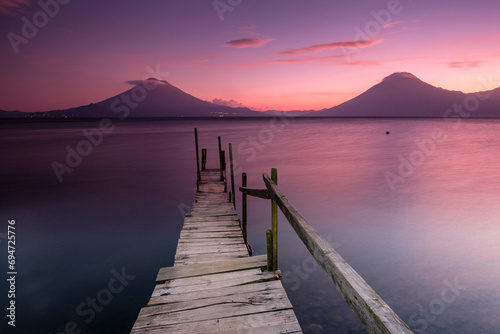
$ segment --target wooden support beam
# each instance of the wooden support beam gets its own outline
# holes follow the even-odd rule
[[[260,198],[263,199],[271,199],[267,189],[253,189],[247,188],[244,186],[239,188],[240,192],[242,192],[242,194]],[[245,176],[246,178],[246,173]]]

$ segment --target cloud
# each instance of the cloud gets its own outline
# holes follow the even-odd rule
[[[275,39],[269,39],[271,38],[266,39],[254,38],[241,38],[243,39],[232,40],[224,43],[224,46],[229,47],[239,48],[260,47]]]
[[[148,78],[150,79],[142,80],[134,80],[126,81],[125,83],[132,85],[132,86],[143,85],[145,81],[149,81],[151,82],[153,81],[160,85],[167,85],[167,82],[163,80],[159,80],[155,78]]]
[[[312,62],[331,59],[342,58],[346,56],[342,55],[332,55],[334,56],[314,57],[309,58],[291,59],[283,59],[275,60],[249,64],[251,66],[262,66],[275,65],[292,64],[301,63]]]
[[[356,66],[377,66],[381,65],[385,63],[389,63],[402,61],[415,60],[425,59],[426,57],[421,56],[417,56],[415,57],[408,57],[394,58],[382,60],[371,60],[369,59],[352,61],[343,63],[343,65]]]
[[[355,66],[377,66],[382,64],[383,63],[382,61],[372,60],[360,60],[356,61],[353,61],[344,63],[344,65]]]
[[[404,22],[400,20],[397,21],[391,22],[390,22],[384,25],[383,24],[383,28],[391,28]]]
[[[257,27],[256,25],[250,25],[252,26],[248,26],[240,28],[238,31],[239,34],[243,34],[253,36],[260,37],[258,36],[262,36],[254,31],[255,29],[256,31]]]
[[[458,62],[449,62],[448,64],[449,68],[465,68],[465,69],[478,67],[482,66],[483,63],[480,61],[462,61]]]
[[[381,40],[361,40],[359,41],[337,42],[322,44],[314,45],[306,47],[287,50],[279,53],[280,54],[289,55],[293,55],[311,53],[318,53],[325,50],[330,50],[342,48],[347,49],[354,49],[365,48],[373,46],[383,41]]]
[[[28,0],[0,0],[0,15],[14,15],[25,10],[22,8],[31,4]]]
[[[236,108],[246,108],[246,106],[232,99],[228,100],[225,100],[216,98],[211,101],[214,104],[218,105],[231,107]]]

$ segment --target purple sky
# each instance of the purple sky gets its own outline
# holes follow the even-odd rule
[[[45,0],[47,15],[38,1],[22,0],[0,0],[0,58],[1,62],[0,109],[34,111],[68,108],[100,101],[130,88],[126,82],[156,76],[201,99],[231,99],[255,109],[320,109],[334,106],[359,94],[393,72],[408,71],[427,82],[440,87],[468,92],[500,87],[500,2],[494,0],[480,1],[436,1],[412,0],[371,1],[223,0],[145,1]],[[37,32],[24,28],[25,22],[38,24]]]

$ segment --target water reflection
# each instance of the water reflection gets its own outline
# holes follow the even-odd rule
[[[198,126],[201,145],[209,150],[209,166],[217,167],[217,136],[222,136],[224,146],[233,143],[235,163],[248,173],[250,187],[263,188],[261,173],[278,167],[280,187],[307,220],[320,231],[398,314],[415,329],[433,333],[497,333],[500,329],[500,206],[500,157],[496,152],[500,139],[500,122],[470,119],[457,129],[439,120],[293,120],[281,130],[259,141],[259,133],[270,128],[269,120],[208,120],[123,122],[60,185],[50,166],[52,161],[64,158],[65,146],[79,143],[82,129],[91,128],[95,122],[22,125],[2,129],[2,156],[8,156],[10,163],[1,166],[4,209],[0,215],[2,221],[14,216],[23,226],[19,249],[20,263],[24,264],[20,276],[20,310],[45,332],[55,331],[75,316],[76,306],[105,285],[113,268],[127,267],[137,276],[129,290],[91,324],[81,323],[89,332],[113,328],[117,332],[127,332],[140,308],[148,300],[157,268],[172,263],[178,234],[182,225],[182,207],[191,206],[195,177],[193,127]],[[309,253],[280,216],[280,269],[287,274],[284,284],[306,333],[363,333],[360,325],[321,270],[312,268]],[[447,138],[437,144],[392,191],[384,174],[389,171],[397,175],[401,157],[409,161],[413,152],[421,149],[416,142],[432,138],[433,129],[440,129]],[[265,253],[265,229],[269,227],[269,203],[259,199],[250,199],[249,238],[257,253]],[[464,287],[458,295],[446,291],[444,302],[441,293],[454,283]],[[120,329],[114,327],[118,320],[125,325]],[[28,302],[34,298],[40,301],[36,306]],[[306,272],[301,277],[296,268]]]

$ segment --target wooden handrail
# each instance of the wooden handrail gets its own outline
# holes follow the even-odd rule
[[[271,198],[267,190],[268,189],[252,189],[244,187],[240,187],[239,190],[243,194],[251,196],[256,197],[263,199],[271,199]]]
[[[289,201],[269,176],[264,173],[263,178],[270,196],[276,203],[316,261],[327,274],[351,309],[356,315],[368,333],[408,334],[413,333],[404,322],[382,299],[367,283],[341,256],[307,221]]]

